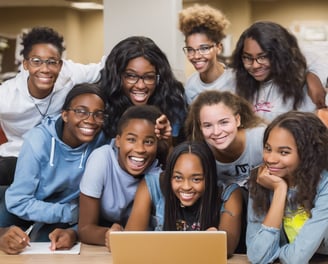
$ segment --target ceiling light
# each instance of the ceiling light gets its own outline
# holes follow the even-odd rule
[[[87,9],[91,10],[89,9],[98,10],[103,10],[103,5],[95,3],[89,2],[75,2],[70,4],[71,6],[72,7],[78,9]]]

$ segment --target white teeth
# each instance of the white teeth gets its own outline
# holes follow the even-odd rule
[[[138,162],[142,162],[146,159],[143,158],[135,157],[130,157],[130,159],[135,161]]]
[[[95,130],[90,128],[80,128],[81,132],[85,135],[93,135]]]
[[[181,191],[180,195],[184,198],[188,198],[186,199],[193,197],[193,193],[182,193]]]
[[[143,98],[147,96],[148,95],[144,92],[132,92],[133,95],[137,97],[142,97]]]

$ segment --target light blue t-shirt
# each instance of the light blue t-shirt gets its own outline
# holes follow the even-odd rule
[[[136,190],[141,178],[136,178],[132,176],[120,167],[118,160],[118,152],[115,143],[115,139],[112,139],[110,144],[105,145],[92,152],[86,164],[86,168],[80,184],[80,189],[82,193],[88,196],[100,199],[101,209],[100,208],[102,218],[107,221],[120,223],[124,225],[127,220],[131,210]],[[145,174],[160,174],[161,169],[157,164],[157,160],[155,160],[149,168],[145,172]]]

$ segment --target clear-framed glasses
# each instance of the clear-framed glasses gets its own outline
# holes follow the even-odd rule
[[[201,45],[199,48],[195,49],[191,47],[183,47],[183,49],[184,53],[188,56],[194,56],[196,52],[198,52],[202,55],[206,55],[210,53],[211,49],[216,45],[212,44],[214,45]]]
[[[35,67],[39,67],[44,63],[50,68],[56,68],[60,65],[62,61],[61,60],[53,59],[50,58],[50,59],[43,60],[37,57],[31,57],[26,59],[29,63],[30,66]]]
[[[142,79],[145,85],[153,85],[158,83],[159,81],[160,75],[154,74],[149,73],[142,76],[133,73],[125,72],[123,74],[124,79],[130,84],[135,84],[140,80],[138,79]]]
[[[91,114],[96,123],[104,123],[105,120],[108,116],[105,112],[101,110],[93,112],[90,112],[85,109],[81,108],[75,108],[77,109],[69,108],[68,107],[67,111],[73,111],[78,119],[83,120],[88,119]]]
[[[242,60],[244,64],[249,66],[253,64],[255,60],[258,64],[269,64],[269,58],[268,54],[264,54],[262,55],[261,55],[255,58],[245,55],[242,55]]]

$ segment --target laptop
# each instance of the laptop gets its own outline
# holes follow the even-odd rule
[[[113,264],[185,264],[227,264],[227,237],[225,231],[188,231],[184,232],[178,231],[124,231],[122,232],[111,232],[110,237],[110,242]]]

